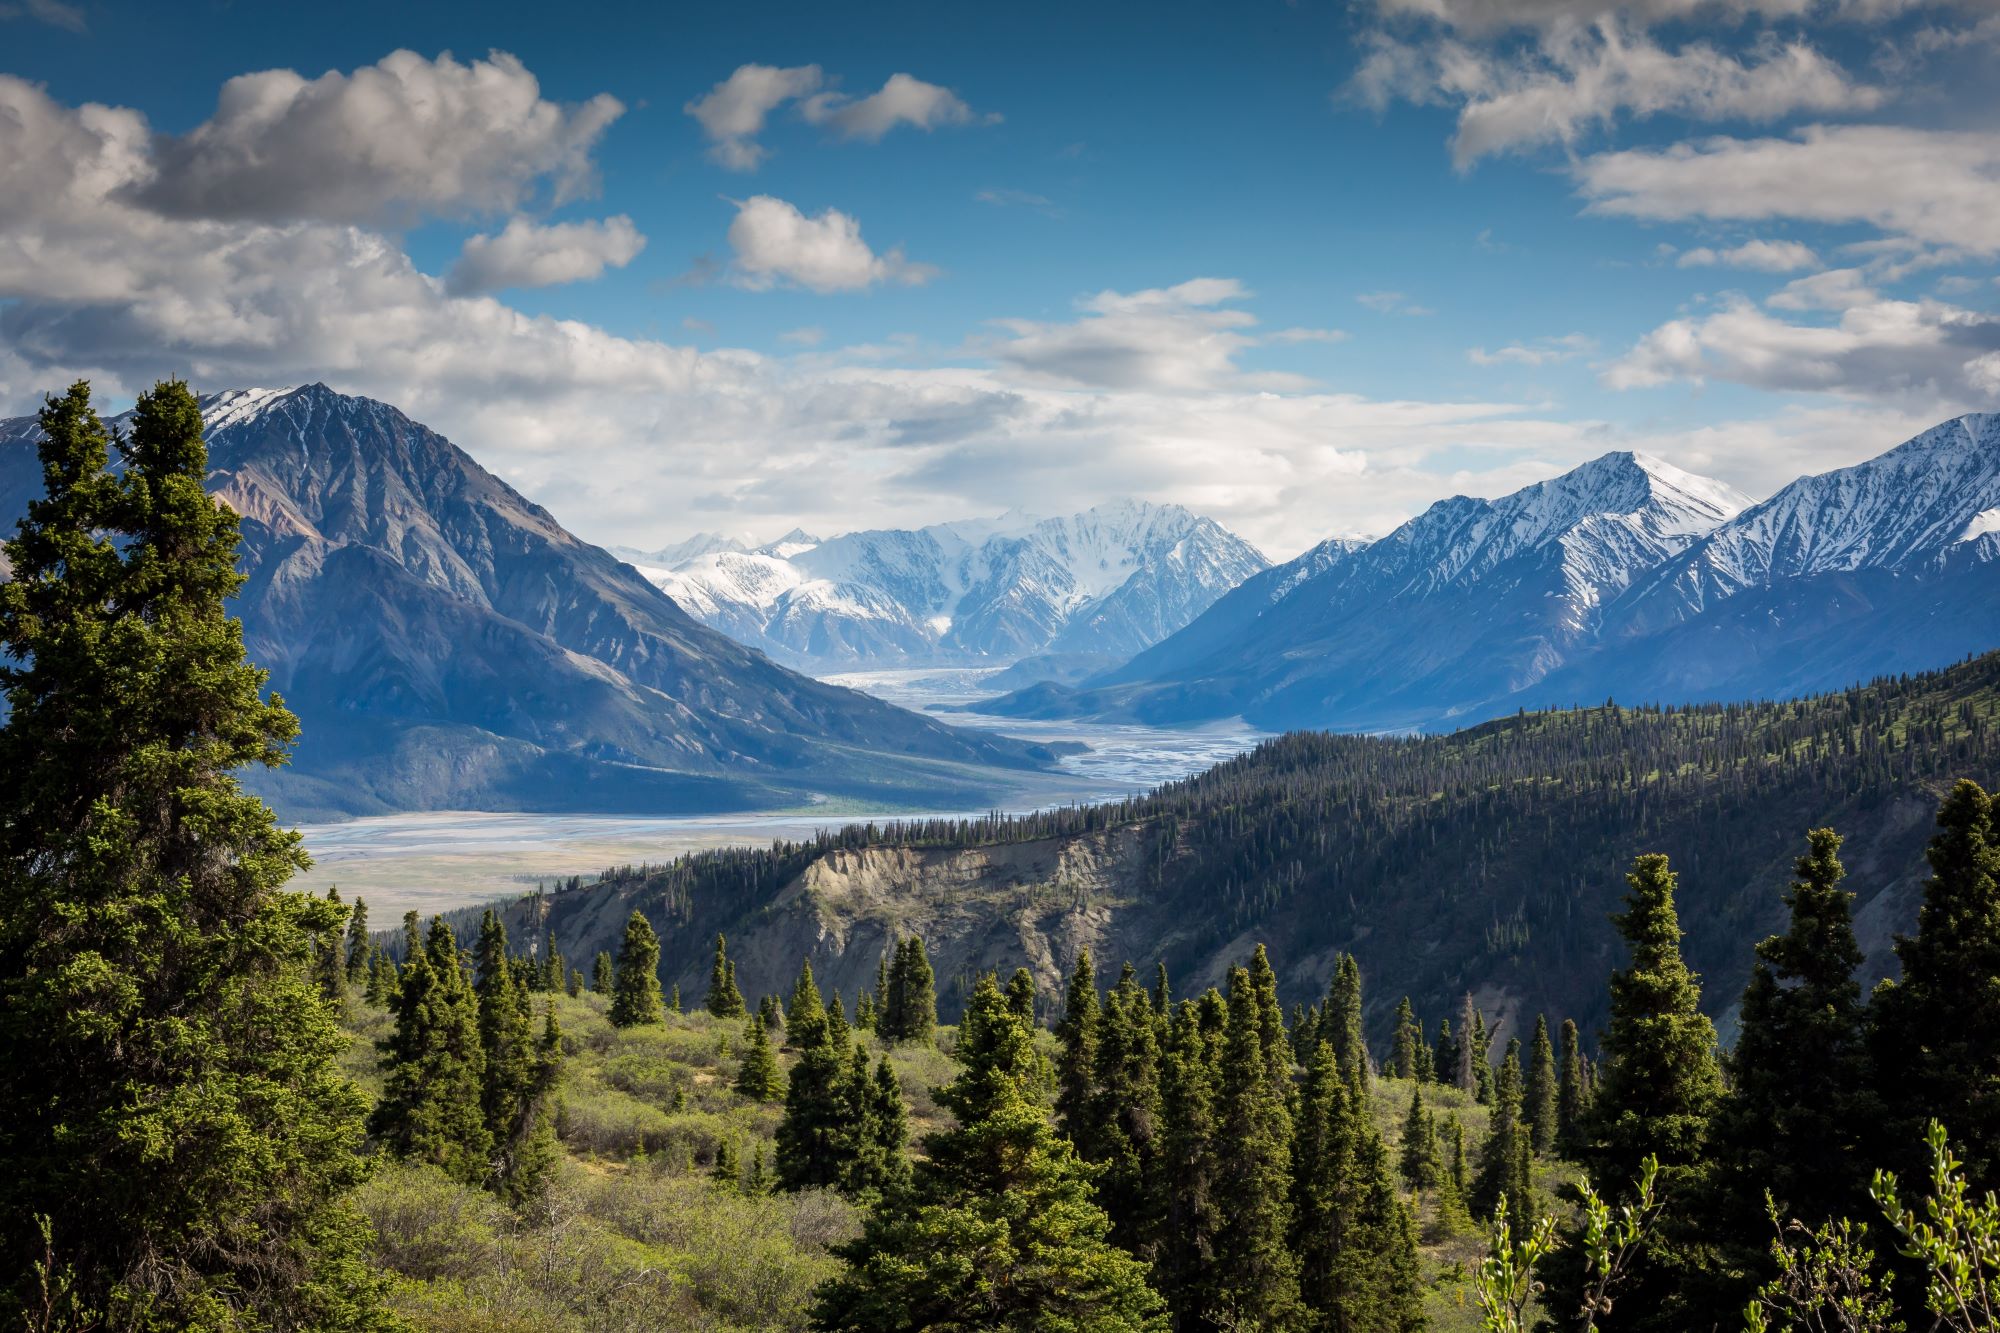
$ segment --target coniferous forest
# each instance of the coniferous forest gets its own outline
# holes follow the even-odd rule
[[[1390,740],[1296,735],[1141,801],[1012,820],[853,830],[810,846],[705,856],[620,874],[523,904],[382,930],[361,905],[286,891],[304,853],[232,774],[282,759],[298,727],[246,656],[225,602],[235,588],[236,517],[205,494],[201,419],[184,384],[144,394],[128,434],[110,434],[80,384],[42,412],[46,490],[8,546],[0,941],[0,1297],[8,1323],[33,1330],[138,1329],[1502,1330],[1992,1329],[2000,1296],[2000,823],[1991,797],[1996,659],[1794,703],[1682,710],[1606,708],[1527,715],[1449,737]],[[781,982],[740,970],[739,933],[815,857],[837,848],[993,845],[1117,828],[1136,831],[1153,906],[1202,923],[1170,956],[1066,959],[1059,987],[1018,964],[947,978],[923,933],[901,932],[842,995],[801,955]],[[1893,863],[1898,837],[1923,849],[1891,981],[1867,981],[1849,867]],[[1466,983],[1474,956],[1502,959],[1512,1013],[1490,1010]],[[593,899],[625,908],[613,930],[586,939],[563,906]],[[1203,949],[1227,953],[1219,976],[1175,988]],[[1632,837],[1610,885],[1593,866]],[[1686,948],[1697,911],[1707,955]]]

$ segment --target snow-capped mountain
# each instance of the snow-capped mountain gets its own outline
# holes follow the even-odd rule
[[[870,530],[820,540],[798,530],[760,548],[711,550],[666,567],[635,560],[635,565],[695,618],[786,662],[813,667],[1007,662],[1040,653],[1131,654],[1175,631],[1268,563],[1255,549],[1211,520],[1174,506],[1123,501],[1059,519],[1015,514],[906,530]]]
[[[1196,720],[1240,713],[1268,726],[1411,727],[1433,718],[1470,716],[1543,679],[1597,632],[1605,610],[1631,583],[1747,507],[1751,501],[1727,486],[1640,454],[1621,451],[1494,501],[1461,496],[1442,501],[1373,544],[1328,543],[1248,584],[1171,638],[1067,695],[1057,687],[994,706],[995,711],[1114,713],[1156,720]]]
[[[936,800],[940,790],[979,791],[978,768],[1038,766],[1054,756],[986,732],[965,732],[794,673],[690,618],[629,566],[578,538],[448,440],[387,404],[311,387],[236,391],[203,398],[213,491],[241,516],[244,589],[233,603],[250,653],[304,724],[293,765],[273,775],[249,775],[292,816],[432,808],[679,812],[798,804],[833,791],[891,800]],[[0,421],[0,523],[42,492],[35,421]]]

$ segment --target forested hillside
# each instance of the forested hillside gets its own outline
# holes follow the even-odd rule
[[[534,939],[552,928],[563,952],[579,959],[611,946],[634,906],[662,933],[665,975],[691,987],[703,978],[714,934],[729,934],[749,990],[778,990],[806,957],[825,981],[852,997],[899,933],[921,933],[933,949],[947,1012],[955,1012],[979,969],[1025,963],[1051,994],[1078,948],[1165,965],[1190,984],[1218,983],[1252,937],[1271,942],[1287,1004],[1322,993],[1336,952],[1352,951],[1372,980],[1371,1032],[1386,1034],[1389,1005],[1407,991],[1427,1014],[1447,1013],[1467,989],[1504,1022],[1521,1012],[1574,1013],[1588,1030],[1601,1018],[1614,939],[1608,921],[1634,854],[1667,852],[1681,871],[1690,960],[1709,980],[1710,1007],[1724,1019],[1749,970],[1749,946],[1780,920],[1779,889],[1805,829],[1829,824],[1850,835],[1847,856],[1870,980],[1893,970],[1887,937],[1911,921],[1931,812],[1952,778],[2000,779],[2000,654],[1941,670],[1791,702],[1670,708],[1606,707],[1521,714],[1450,735],[1399,739],[1296,733],[1142,799],[1015,818],[850,828],[803,844],[703,853],[664,865],[609,869],[598,882],[521,900],[509,909],[509,927]]]

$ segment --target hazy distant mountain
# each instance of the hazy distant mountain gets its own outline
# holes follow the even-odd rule
[[[753,551],[735,543],[711,548],[678,560],[634,559],[635,565],[695,618],[782,660],[818,668],[1004,662],[1041,654],[1127,656],[1182,628],[1220,596],[1268,564],[1256,550],[1218,524],[1178,506],[1125,502],[1054,520],[1015,515],[908,530],[863,531],[822,541],[798,530]]]
[[[1616,453],[1497,501],[1445,500],[1375,544],[1358,549],[1329,545],[1263,575],[1154,648],[1074,686],[1039,685],[980,707],[1006,715],[1135,717],[1180,722],[1240,714],[1267,726],[1434,727],[1534,706],[1594,701],[1671,702],[1796,695],[1945,664],[2000,643],[2000,415],[1974,414],[1951,420],[1867,463],[1796,481],[1762,504],[1643,456]]]
[[[994,766],[1036,766],[1050,756],[1025,744],[957,730],[786,670],[690,618],[629,566],[577,538],[450,442],[388,405],[315,385],[293,390],[241,390],[205,398],[214,491],[242,516],[247,584],[237,604],[250,654],[304,722],[294,767],[263,785],[294,815],[430,808],[519,808],[650,811],[787,806],[837,792],[927,803],[991,791]],[[0,515],[19,515],[40,486],[32,420],[0,423]]]
[[[1374,543],[1330,542],[1251,581],[1178,633],[1122,666],[1069,689],[1049,685],[995,702],[990,711],[1020,714],[1101,713],[1163,721],[1192,721],[1239,714],[1265,726],[1329,725],[1349,729],[1392,729],[1490,713],[1559,667],[1598,634],[1605,608],[1636,579],[1685,548],[1751,503],[1731,488],[1637,453],[1614,453],[1495,501],[1461,497],[1444,500]]]

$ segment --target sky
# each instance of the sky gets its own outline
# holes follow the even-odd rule
[[[320,382],[387,401],[441,431],[588,539],[652,549],[702,530],[761,539],[1026,511],[1054,515],[1125,497],[1187,504],[1283,558],[1329,536],[1380,533],[1448,494],[1499,495],[1612,449],[1640,449],[1762,497],[1798,475],[1858,462],[1947,417],[2000,404],[2000,0],[1233,0],[1223,3],[733,5],[0,0],[0,415],[22,414],[79,376],[113,409],[165,375],[207,390]]]

